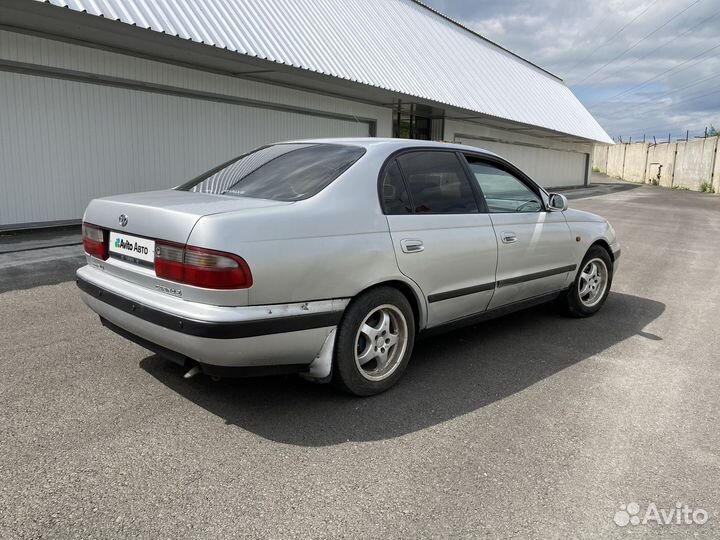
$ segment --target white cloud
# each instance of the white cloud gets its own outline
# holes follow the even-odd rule
[[[667,137],[668,130],[677,138],[688,129],[696,135],[711,123],[720,124],[720,78],[709,78],[720,73],[720,47],[688,62],[692,58],[717,45],[717,29],[720,24],[720,0],[687,0],[672,2],[661,0],[512,0],[493,2],[482,0],[424,0],[427,4],[490,39],[563,78],[611,135],[635,138],[654,135]],[[618,97],[612,97],[656,77],[651,83]],[[642,40],[685,8],[689,8],[655,33]],[[637,20],[613,37],[616,32],[632,21],[637,16]],[[659,77],[663,72],[673,68],[677,70]]]

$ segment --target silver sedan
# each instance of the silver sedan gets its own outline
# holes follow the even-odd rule
[[[471,324],[546,301],[556,301],[570,316],[585,317],[597,312],[606,300],[621,251],[613,229],[604,218],[568,208],[564,195],[548,193],[512,164],[494,154],[469,146],[396,139],[363,138],[307,140],[269,145],[235,158],[174,189],[93,199],[84,215],[83,238],[88,263],[76,273],[82,298],[108,328],[187,368],[189,377],[200,372],[216,377],[298,372],[311,380],[334,383],[355,395],[372,395],[388,389],[404,374],[418,334]]]

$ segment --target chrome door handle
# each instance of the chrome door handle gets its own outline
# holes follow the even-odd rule
[[[501,234],[501,238],[502,242],[508,244],[513,243],[517,241],[517,237],[515,233],[511,232],[502,232]]]
[[[408,253],[416,253],[424,251],[424,246],[422,240],[412,239],[402,239],[401,242],[401,247],[403,252]]]

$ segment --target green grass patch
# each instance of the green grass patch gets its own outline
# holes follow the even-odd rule
[[[700,185],[700,191],[706,193],[715,193],[715,189],[712,184],[713,183],[707,182],[702,182]]]

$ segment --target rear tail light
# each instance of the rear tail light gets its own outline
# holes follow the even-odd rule
[[[185,248],[181,245],[156,242],[154,263],[156,276],[173,281],[182,282],[184,275],[184,264],[183,266]]]
[[[214,289],[240,289],[249,288],[252,284],[252,275],[246,262],[236,255],[192,246],[187,246],[157,241],[155,252],[155,272],[158,277],[198,287]]]
[[[106,260],[108,257],[108,235],[106,231],[94,225],[87,223],[82,223],[82,235],[84,250],[87,254],[102,260]]]

